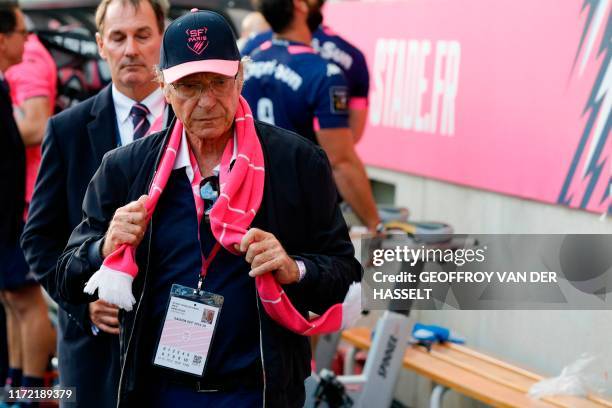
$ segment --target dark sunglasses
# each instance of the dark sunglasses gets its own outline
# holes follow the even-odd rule
[[[219,185],[219,180],[218,176],[210,176],[203,179],[200,183],[200,196],[204,202],[204,209],[206,216],[209,213],[217,199],[218,199],[220,190]]]

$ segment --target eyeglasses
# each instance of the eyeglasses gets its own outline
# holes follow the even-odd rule
[[[199,190],[200,196],[204,202],[204,210],[206,215],[208,215],[219,196],[220,189],[219,186],[219,180],[218,176],[209,176],[201,181]]]
[[[237,74],[235,77],[217,77],[212,79],[206,84],[200,82],[198,83],[172,83],[171,85],[176,96],[184,99],[199,98],[203,91],[211,91],[215,97],[220,97],[228,93],[234,85],[237,78]]]

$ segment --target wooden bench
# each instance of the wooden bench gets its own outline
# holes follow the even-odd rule
[[[416,346],[407,347],[402,366],[432,380],[436,385],[432,393],[431,406],[440,406],[445,389],[452,389],[469,397],[495,407],[531,407],[594,408],[612,408],[612,402],[594,395],[586,398],[563,396],[545,397],[539,400],[531,398],[527,394],[530,387],[544,377],[475,351],[467,347],[449,343],[444,344],[435,344],[429,353],[424,347]],[[371,331],[367,328],[353,328],[342,332],[342,339],[357,349],[368,350],[371,344]]]

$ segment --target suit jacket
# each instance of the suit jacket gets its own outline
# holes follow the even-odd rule
[[[0,213],[0,246],[15,246],[19,241],[19,234],[21,230],[25,200],[25,148],[15,121],[13,115],[12,102],[5,83],[0,83]]]
[[[54,271],[57,261],[67,242],[71,232],[81,221],[83,198],[90,180],[100,164],[104,154],[115,147],[118,139],[115,111],[110,84],[98,94],[51,118],[48,124],[42,148],[42,160],[30,207],[28,220],[22,238],[22,246],[28,263],[40,282],[60,307],[59,322],[58,350],[60,367],[60,381],[63,386],[76,386],[78,407],[110,407],[115,405],[119,371],[119,356],[118,337],[101,332],[95,337],[92,332],[87,305],[72,306],[58,297]]]

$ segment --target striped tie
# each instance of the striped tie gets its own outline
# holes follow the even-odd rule
[[[151,113],[148,108],[144,105],[140,103],[135,103],[131,109],[130,114],[134,128],[133,137],[134,141],[139,139],[146,135],[150,127],[150,123],[147,119],[147,115]]]

